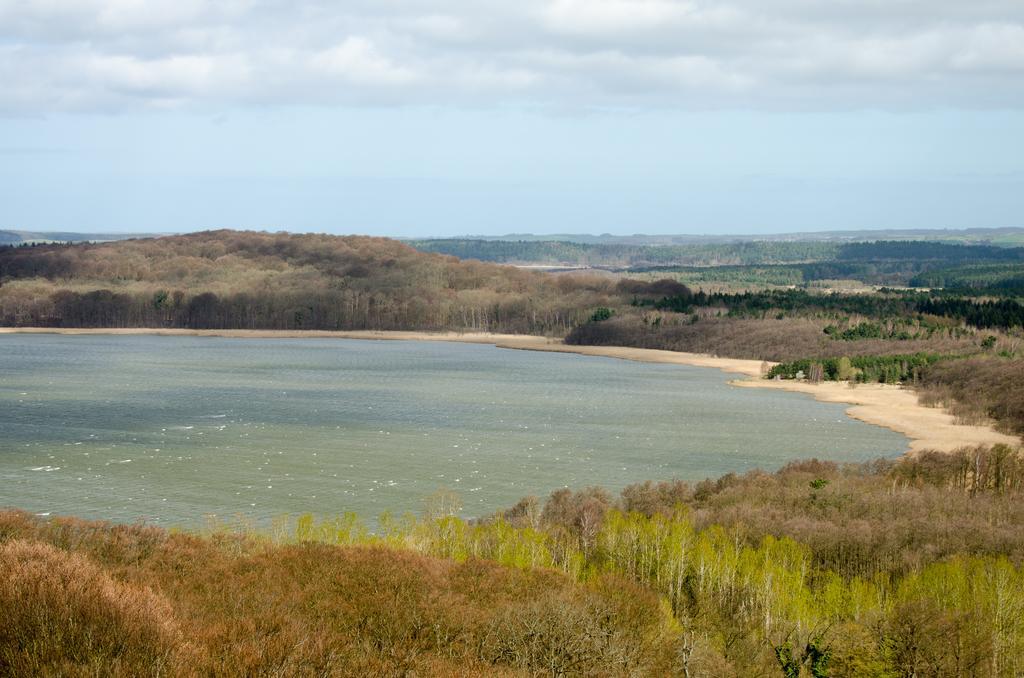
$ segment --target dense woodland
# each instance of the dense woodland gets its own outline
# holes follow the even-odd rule
[[[563,334],[584,316],[586,308],[605,302],[608,281],[585,277],[556,278],[530,271],[421,253],[396,241],[382,238],[216,231],[189,235],[98,244],[54,245],[0,249],[0,323],[7,325],[69,327],[164,327],[267,329],[456,329]]]
[[[812,261],[833,258],[840,247],[837,243],[821,242],[784,242],[748,241],[733,243],[705,243],[681,245],[652,245],[588,244],[564,241],[531,241],[441,239],[407,241],[421,251],[439,253],[470,259],[500,263],[567,265],[620,268],[677,265],[734,265]]]
[[[952,319],[975,328],[991,328],[1010,329],[1024,326],[1024,304],[1014,299],[983,300],[960,296],[928,294],[882,288],[877,294],[815,293],[800,289],[772,290],[738,293],[694,293],[684,287],[675,295],[659,297],[645,296],[639,291],[632,301],[633,306],[648,307],[680,313],[690,313],[696,308],[724,308],[732,317],[764,317],[768,311],[808,314],[819,313],[862,316],[882,320],[917,318],[922,319],[932,316]]]
[[[909,281],[911,285],[917,287],[939,287],[961,295],[980,294],[991,296],[1024,296],[1024,268],[1019,264],[977,264],[939,269],[920,274]]]
[[[469,522],[454,515],[459,506],[452,495],[432,499],[421,517],[386,518],[373,535],[353,515],[317,522],[310,516],[279,522],[270,532],[219,529],[200,537],[143,526],[113,526],[61,518],[44,519],[17,512],[0,513],[0,606],[8,615],[0,628],[0,672],[13,675],[486,675],[747,677],[1018,676],[1024,669],[1024,467],[1019,450],[997,447],[845,467],[814,461],[792,464],[773,474],[756,472],[688,485],[679,481],[630,485],[617,498],[598,488],[556,491],[543,503],[532,497],[493,517]]]
[[[741,291],[777,287],[839,288],[871,286],[911,287],[926,290],[940,289],[961,296],[1023,296],[1022,263],[982,263],[950,266],[944,260],[922,261],[912,259],[900,260],[829,261],[791,264],[763,264],[712,266],[648,266],[630,268],[629,274],[653,277],[671,277],[681,282],[696,285],[711,291]]]

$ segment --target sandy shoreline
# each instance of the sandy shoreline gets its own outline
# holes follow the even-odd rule
[[[0,328],[0,334],[29,333],[120,335],[206,336],[237,338],[346,338],[350,339],[444,341],[495,345],[502,348],[571,353],[648,362],[716,368],[746,377],[729,382],[740,387],[767,388],[806,393],[823,402],[848,404],[847,415],[867,423],[888,428],[908,436],[910,453],[928,449],[950,451],[963,446],[1002,443],[1019,446],[1021,439],[998,432],[987,426],[957,424],[952,415],[941,409],[921,406],[912,392],[896,386],[877,384],[850,387],[845,383],[830,382],[818,384],[788,381],[772,381],[761,379],[762,361],[721,358],[706,355],[659,350],[624,347],[566,345],[555,339],[535,336],[480,333],[440,333],[393,331],[314,331],[145,329]]]

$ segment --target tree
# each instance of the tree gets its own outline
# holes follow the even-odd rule
[[[845,356],[839,358],[836,364],[836,379],[842,381],[848,381],[853,379],[856,373],[849,358]]]
[[[800,678],[802,667],[807,666],[813,678],[826,678],[830,675],[828,670],[832,652],[824,643],[822,637],[816,636],[808,641],[805,647],[799,654],[795,654],[791,642],[788,640],[781,645],[772,647],[782,673],[785,678]]]
[[[430,520],[454,517],[462,510],[462,502],[460,497],[456,492],[446,489],[441,489],[427,497],[424,503],[424,517]]]

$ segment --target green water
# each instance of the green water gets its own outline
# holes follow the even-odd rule
[[[444,487],[460,493],[469,517],[511,505],[525,494],[543,496],[557,488],[601,485],[614,490],[643,479],[699,479],[757,468],[774,469],[791,459],[812,457],[856,461],[903,453],[906,437],[847,418],[841,405],[816,402],[806,395],[730,387],[722,371],[562,354],[506,350],[484,345],[320,339],[232,339],[200,337],[0,335],[0,504],[36,512],[171,525],[197,525],[210,513],[228,519],[240,514],[256,520],[308,511],[324,516],[352,510],[370,518],[384,512],[420,511],[424,498]]]

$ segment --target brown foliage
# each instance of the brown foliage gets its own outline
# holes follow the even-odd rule
[[[947,354],[975,352],[978,348],[973,337],[953,338],[942,333],[928,339],[901,341],[874,339],[834,342],[823,331],[829,319],[807,317],[763,318],[758,319],[708,316],[706,309],[701,309],[706,315],[696,322],[676,314],[659,314],[659,323],[645,322],[635,315],[623,314],[605,322],[584,324],[577,327],[565,338],[569,344],[630,346],[782,362],[811,358],[848,357],[871,355],[895,355],[925,352]]]
[[[589,543],[600,529],[606,510],[613,505],[613,498],[607,490],[599,487],[590,487],[575,493],[567,489],[560,489],[551,494],[544,506],[541,520],[547,525],[561,525],[570,527],[578,533],[585,544]]]
[[[618,672],[630,675],[649,675],[652,668],[659,666],[664,669],[671,665],[671,645],[657,616],[649,616],[658,605],[656,594],[626,580],[616,577],[603,577],[592,588],[567,595],[563,592],[546,594],[507,608],[494,618],[484,642],[483,653],[489,660],[527,669],[540,670],[549,675],[599,675],[613,667]],[[661,659],[652,665],[651,656]]]
[[[563,334],[614,293],[612,282],[595,276],[551,276],[534,271],[422,253],[395,240],[357,236],[215,231],[188,235],[97,244],[62,245],[0,249],[0,323],[7,325],[272,329],[466,329]]]
[[[976,357],[971,359],[935,364],[924,373],[920,388],[922,401],[928,404],[941,405],[951,408],[952,412],[962,420],[971,421],[995,420],[998,427],[1007,432],[1024,435],[1024,359],[1009,360],[996,357]]]
[[[238,537],[220,536],[206,539],[138,526],[117,526],[71,519],[40,520],[22,512],[0,512],[0,609],[14,611],[0,625],[0,674],[177,675],[662,675],[670,669],[673,639],[655,596],[620,579],[602,579],[591,585],[578,585],[563,575],[547,570],[521,571],[478,560],[459,563],[381,547],[338,547],[316,544],[273,546]]]
[[[125,676],[181,671],[188,651],[170,603],[149,589],[118,582],[82,555],[63,551],[44,543],[14,540],[0,544],[0,609],[4,613],[0,625],[0,673],[7,675],[93,675],[97,673]]]

